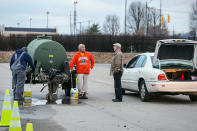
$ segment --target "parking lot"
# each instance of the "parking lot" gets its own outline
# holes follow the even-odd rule
[[[136,93],[127,92],[123,99],[123,103],[114,103],[110,100],[114,98],[113,79],[109,75],[109,64],[96,64],[89,77],[89,100],[80,100],[77,105],[73,101],[69,102],[65,101],[64,96],[64,91],[59,89],[57,104],[46,104],[45,97],[46,92],[47,94],[47,89],[40,93],[42,86],[41,84],[36,85],[32,85],[33,95],[33,107],[20,107],[20,113],[22,124],[23,129],[25,129],[25,124],[28,122],[32,122],[34,126],[35,131],[106,131],[114,130],[115,131],[131,130],[136,131],[165,131],[169,130],[174,131],[187,131],[185,130],[193,131],[197,131],[197,102],[190,102],[188,96],[166,96],[154,97],[151,102],[144,103],[140,101],[139,97]],[[3,97],[6,89],[11,89],[11,74],[8,64],[0,64],[0,110],[2,109]],[[6,131],[9,129],[0,127],[0,131]],[[25,85],[26,87],[31,85]]]

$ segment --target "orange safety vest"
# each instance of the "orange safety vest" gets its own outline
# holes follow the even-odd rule
[[[94,66],[95,61],[94,60],[92,55],[88,52],[80,53],[82,52],[77,52],[73,57],[70,63],[70,67],[68,68],[72,69],[74,66],[75,64],[76,66],[77,75],[78,74],[89,74],[90,72],[90,68],[92,69]]]

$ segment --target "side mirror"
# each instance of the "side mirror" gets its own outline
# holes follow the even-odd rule
[[[124,68],[126,68],[127,64],[124,64]]]

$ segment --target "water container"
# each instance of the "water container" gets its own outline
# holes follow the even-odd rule
[[[71,99],[78,99],[78,89],[76,88],[71,88]]]
[[[31,87],[25,87],[24,92],[24,106],[32,106],[32,91]]]

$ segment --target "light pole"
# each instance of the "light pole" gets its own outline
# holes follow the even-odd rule
[[[150,4],[152,0],[149,1],[149,3],[147,3],[147,0],[146,1],[145,13],[145,17],[144,30],[144,35],[147,36],[148,32],[148,4]]]
[[[31,24],[32,18],[30,16],[29,20],[30,24],[30,32],[31,30]]]
[[[124,24],[125,28],[125,36],[127,33],[127,0],[125,0],[125,26]]]
[[[47,19],[47,23],[46,27],[48,30],[48,15],[51,13],[48,11],[46,11]]]
[[[196,2],[196,22],[195,35],[195,40],[197,40],[197,0]]]
[[[77,17],[76,19],[77,15],[76,6],[78,4],[77,0],[73,0],[74,8],[74,36],[76,33],[76,29]]]
[[[17,26],[19,29],[20,24],[18,21]]]

